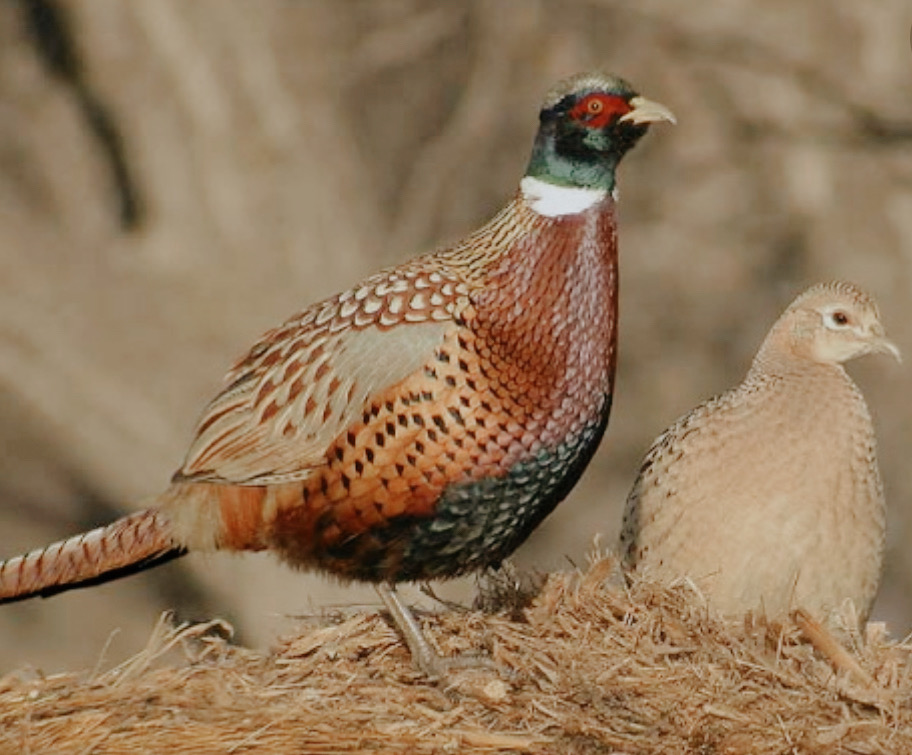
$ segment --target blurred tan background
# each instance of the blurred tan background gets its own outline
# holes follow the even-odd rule
[[[617,398],[606,440],[583,482],[517,555],[520,565],[552,570],[583,562],[596,531],[611,545],[639,459],[654,435],[696,402],[740,380],[761,338],[784,306],[805,286],[834,276],[854,280],[878,296],[890,334],[912,359],[912,62],[909,2],[709,3],[583,1],[285,0],[104,0],[61,2],[20,0],[0,4],[0,555],[9,556],[108,520],[163,488],[181,461],[195,421],[229,364],[263,331],[314,300],[481,224],[512,194],[526,164],[541,96],[557,78],[589,67],[608,67],[677,112],[677,128],[656,128],[622,165],[622,355]],[[141,648],[162,609],[176,607],[181,618],[227,617],[245,642],[265,644],[289,614],[309,612],[321,603],[376,602],[373,593],[291,573],[268,557],[193,557],[113,585],[0,608],[0,671],[29,664],[49,672],[113,662]],[[907,456],[912,434],[909,369],[872,357],[851,367],[877,418],[891,519],[887,579],[876,613],[899,636],[912,627],[912,469]]]

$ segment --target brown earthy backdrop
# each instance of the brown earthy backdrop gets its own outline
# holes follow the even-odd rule
[[[607,438],[582,483],[516,557],[521,565],[553,570],[582,561],[596,531],[611,545],[638,460],[654,435],[693,404],[739,380],[768,325],[799,290],[812,283],[842,276],[877,295],[892,337],[912,357],[912,59],[908,2],[746,3],[617,2],[593,0],[438,2],[431,0],[130,0],[20,0],[0,4],[0,555],[7,556],[113,518],[164,487],[182,457],[196,417],[226,368],[262,331],[311,302],[377,269],[459,236],[488,218],[513,191],[525,165],[541,94],[559,77],[591,66],[613,69],[677,112],[679,127],[656,129],[624,164],[622,178],[622,348],[618,395]],[[119,584],[0,609],[0,671],[28,663],[49,671],[93,665],[106,647],[109,662],[141,649],[162,609],[175,606],[183,618],[227,617],[247,642],[267,643],[284,615],[306,612],[323,603],[373,602],[372,593],[290,573],[267,558],[195,557]],[[907,459],[912,426],[909,369],[874,357],[852,367],[877,419],[891,520],[887,580],[875,614],[900,636],[912,627],[912,466]]]

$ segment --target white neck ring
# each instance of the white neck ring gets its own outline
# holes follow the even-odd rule
[[[569,187],[552,184],[530,176],[525,176],[520,183],[520,189],[525,200],[531,209],[537,213],[549,217],[554,217],[577,214],[585,211],[594,205],[604,200],[608,193],[606,190],[577,187]]]

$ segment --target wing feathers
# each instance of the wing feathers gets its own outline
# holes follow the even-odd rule
[[[359,287],[315,305],[264,336],[227,376],[228,387],[208,406],[197,427],[197,435],[176,480],[218,481],[254,485],[303,479],[319,464],[332,440],[361,417],[372,396],[407,378],[432,360],[447,331],[456,326],[459,310],[467,301],[465,284],[442,273],[400,269],[374,276]]]

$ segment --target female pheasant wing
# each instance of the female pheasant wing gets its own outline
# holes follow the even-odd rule
[[[227,387],[209,404],[198,424],[195,438],[175,481],[201,481],[259,485],[305,479],[322,461],[331,442],[361,417],[370,397],[410,376],[430,361],[449,330],[455,327],[459,309],[468,301],[466,285],[454,276],[415,264],[374,275],[353,289],[312,306],[263,337],[226,377]]]

